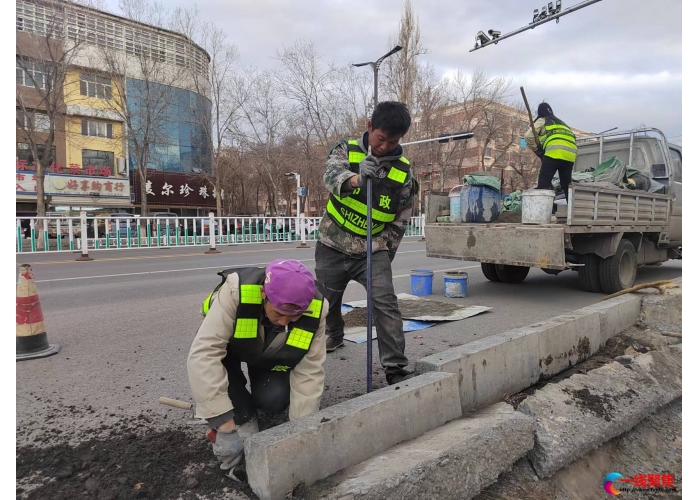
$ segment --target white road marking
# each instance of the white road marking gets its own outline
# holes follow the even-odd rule
[[[217,269],[221,269],[223,266],[211,266],[207,267],[163,270],[140,272],[103,275],[98,275],[78,277],[61,278],[42,280],[34,280],[38,283],[47,282],[54,282],[91,279],[107,278],[116,277],[133,276],[153,274],[170,273]],[[264,262],[245,264],[239,267],[249,266],[264,265],[269,263],[269,261]],[[413,251],[396,252],[399,254],[415,253],[420,252],[426,252],[423,250],[415,250]],[[316,260],[312,258],[313,259],[299,259],[300,262],[308,262]],[[410,274],[405,275],[395,276],[395,278],[410,276]]]

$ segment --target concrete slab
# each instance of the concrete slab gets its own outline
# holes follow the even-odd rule
[[[517,410],[535,418],[535,446],[528,455],[539,477],[548,477],[557,471],[601,444],[629,430],[649,414],[682,395],[682,345],[678,344],[635,357],[623,356],[619,360],[589,372],[585,375],[578,374],[556,384],[548,385],[523,401]]]
[[[395,500],[411,498],[440,499],[470,499],[477,495],[481,490],[497,480],[498,476],[534,446],[534,421],[504,403],[499,403],[468,417],[458,419],[408,442],[400,444],[368,460],[328,478],[312,487],[308,496],[308,500],[354,500]]]
[[[504,394],[514,394],[537,382],[540,376],[539,361],[539,347],[537,335],[532,334],[537,330],[530,327],[524,327],[482,339],[422,358],[416,364],[416,370],[419,374],[434,371],[458,374],[462,412],[466,413],[502,401]]]
[[[581,311],[594,311],[598,313],[600,317],[600,335],[601,345],[604,345],[608,339],[622,332],[632,326],[637,322],[641,308],[642,298],[634,294],[629,294],[600,302],[581,309]]]
[[[322,410],[306,417],[274,427],[249,438],[245,443],[246,466],[250,486],[261,500],[283,499],[299,482],[309,485],[338,471],[357,464],[402,442],[423,434],[461,416],[457,376],[451,374],[434,372],[418,376],[396,385],[390,386]]]
[[[682,288],[667,289],[663,294],[656,293],[643,296],[639,321],[640,326],[658,329],[662,331],[670,332],[681,333],[682,329]]]
[[[538,339],[540,376],[545,379],[553,376],[586,359],[599,350],[601,343],[600,327],[601,323],[599,312],[581,309],[562,315],[558,316],[532,326]]]

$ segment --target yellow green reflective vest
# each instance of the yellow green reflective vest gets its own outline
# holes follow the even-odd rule
[[[556,121],[549,117],[545,117],[545,121],[544,134],[539,136],[539,139],[546,157],[574,162],[577,155],[576,136],[567,125],[561,121]]]
[[[274,371],[290,371],[304,358],[319,327],[323,303],[323,297],[317,288],[315,296],[308,308],[312,312],[304,314],[298,321],[287,324],[287,330],[274,333],[264,341],[259,335],[261,321],[264,316],[263,301],[261,292],[265,277],[265,267],[243,267],[223,270],[216,274],[222,277],[222,281],[204,301],[202,305],[202,314],[206,316],[216,293],[225,282],[229,274],[236,272],[239,277],[239,304],[237,309],[233,332],[227,348],[228,355],[252,365]],[[276,347],[272,348],[268,347],[278,335],[286,335],[286,341],[281,344],[275,342]]]
[[[378,234],[384,229],[386,224],[394,221],[398,211],[400,194],[407,177],[410,173],[410,162],[403,156],[392,162],[386,177],[372,180],[372,235]],[[367,196],[365,187],[354,189],[352,193],[342,197],[331,194],[328,201],[326,209],[332,221],[344,230],[352,234],[363,236],[367,236]],[[348,158],[351,170],[359,175],[359,164],[367,156],[360,147],[357,140],[349,140],[348,145]]]

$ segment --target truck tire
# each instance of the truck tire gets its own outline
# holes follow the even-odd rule
[[[519,283],[525,280],[529,272],[530,268],[525,266],[503,265],[496,265],[496,272],[498,277],[501,282],[510,283]]]
[[[596,293],[602,292],[602,288],[600,280],[600,270],[601,258],[594,254],[585,254],[582,259],[583,267],[579,267],[578,270],[579,284],[584,291]]]
[[[486,278],[490,281],[497,282],[501,281],[496,271],[496,265],[489,263],[481,263],[482,272]]]
[[[633,286],[636,278],[637,268],[637,260],[635,247],[630,240],[622,239],[618,247],[616,254],[601,261],[599,271],[599,278],[603,293],[612,294]]]

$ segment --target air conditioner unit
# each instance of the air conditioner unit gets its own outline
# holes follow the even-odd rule
[[[126,165],[126,161],[124,157],[118,157],[117,160],[117,173],[121,175],[126,175],[127,168]]]

